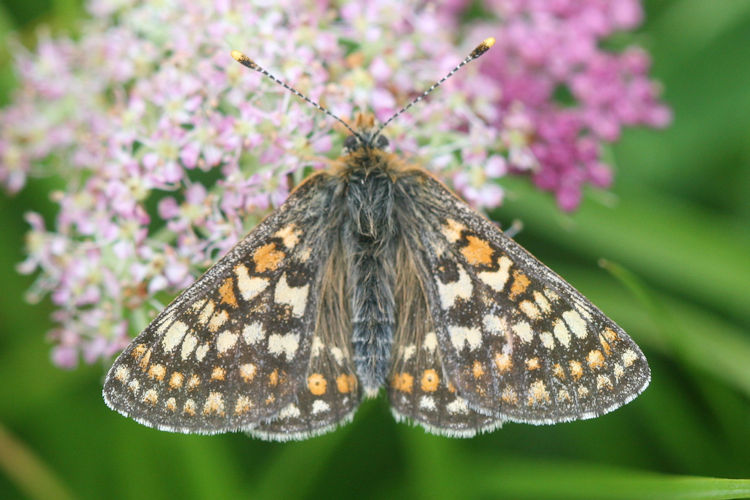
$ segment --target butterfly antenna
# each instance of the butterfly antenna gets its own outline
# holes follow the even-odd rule
[[[376,138],[384,128],[396,118],[408,110],[417,103],[421,101],[464,66],[470,62],[478,58],[490,49],[495,43],[495,38],[489,37],[483,41],[462,61],[441,79],[434,84],[404,107],[393,115],[381,125],[371,137]]]
[[[273,75],[254,61],[241,52],[233,49],[231,56],[238,62],[245,66],[262,74],[289,91],[293,93],[324,113],[333,118],[343,125],[354,135],[364,142],[364,140],[352,127],[340,118],[322,106],[283,81]]]

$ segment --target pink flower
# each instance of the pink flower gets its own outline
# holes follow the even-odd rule
[[[48,229],[38,215],[29,214],[28,256],[18,269],[38,276],[28,298],[33,301],[48,293],[56,307],[52,362],[66,368],[112,356],[159,308],[158,302],[182,289],[271,209],[281,204],[307,167],[321,168],[340,151],[343,137],[331,120],[277,85],[236,64],[228,54],[231,47],[243,50],[272,72],[348,120],[357,110],[372,111],[382,121],[454,67],[483,37],[496,36],[497,45],[477,64],[469,65],[418,106],[391,124],[386,132],[394,149],[439,173],[475,206],[493,208],[503,201],[502,177],[510,173],[529,175],[541,189],[553,191],[562,210],[576,209],[585,183],[604,188],[612,183],[612,172],[599,155],[602,144],[618,139],[623,127],[635,125],[665,126],[671,114],[658,100],[657,88],[648,78],[649,58],[635,47],[618,54],[600,50],[600,41],[615,31],[634,28],[643,16],[637,0],[488,0],[481,24],[461,25],[466,0],[424,6],[392,0],[342,3],[335,23],[329,2],[295,0],[262,3],[233,1],[144,3],[92,0],[78,40],[42,38],[33,54],[15,45],[20,84],[8,107],[0,111],[0,183],[12,193],[22,188],[29,176],[54,175],[64,179],[65,187],[53,195],[60,213]],[[474,33],[465,39],[456,39],[458,33]]]

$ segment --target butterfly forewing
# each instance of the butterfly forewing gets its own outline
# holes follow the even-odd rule
[[[469,407],[504,420],[534,423],[551,423],[597,416],[623,405],[643,391],[649,382],[650,374],[645,358],[638,347],[623,331],[573,288],[504,234],[493,224],[470,208],[426,173],[417,196],[423,201],[413,205],[414,216],[424,227],[419,234],[424,248],[421,278],[425,288],[446,375],[460,396],[468,401]]]
[[[298,188],[280,208],[266,219],[231,251],[174,301],[142,332],[114,363],[104,384],[104,397],[110,407],[146,425],[172,431],[210,433],[252,428],[276,418],[296,400],[310,365],[321,275],[326,260],[314,257],[330,253],[324,227],[330,193],[320,186],[325,182],[320,176],[314,176]]]

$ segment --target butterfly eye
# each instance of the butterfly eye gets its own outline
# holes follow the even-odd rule
[[[358,139],[357,137],[352,135],[347,137],[344,143],[344,149],[348,151],[352,151],[358,148]]]
[[[375,141],[375,147],[379,149],[384,149],[389,145],[389,141],[386,137],[382,135],[378,135],[378,136]]]

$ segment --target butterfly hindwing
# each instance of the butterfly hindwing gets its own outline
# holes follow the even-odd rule
[[[167,307],[131,344],[114,363],[104,384],[104,397],[110,407],[146,425],[172,431],[208,433],[251,429],[274,419],[296,399],[311,363],[314,330],[318,316],[318,288],[329,252],[326,219],[331,193],[325,187],[325,177],[313,176],[290,195],[289,199]]]
[[[447,375],[443,365],[442,347],[438,341],[432,317],[429,310],[427,293],[420,278],[427,269],[418,267],[426,262],[421,255],[423,248],[415,232],[405,232],[401,234],[396,259],[397,277],[394,291],[396,307],[399,313],[395,335],[388,386],[389,399],[394,416],[399,420],[411,420],[432,433],[454,437],[470,437],[481,431],[488,431],[499,427],[502,421],[486,412],[482,414],[469,407],[468,402],[457,394],[456,388]]]
[[[413,205],[414,217],[424,228],[419,234],[423,247],[424,269],[421,273],[446,375],[460,396],[467,400],[470,408],[503,420],[542,424],[593,417],[610,411],[628,402],[644,390],[650,379],[649,368],[641,351],[625,332],[572,287],[499,230],[495,225],[474,211],[429,175],[425,173],[413,196],[422,201]]]
[[[320,280],[318,312],[314,334],[310,350],[310,359],[305,378],[299,386],[294,399],[271,421],[262,423],[248,432],[252,435],[264,439],[282,441],[305,438],[324,433],[351,419],[361,400],[361,390],[355,371],[351,341],[351,316],[346,298],[346,276],[343,270],[344,257],[340,238],[333,238],[323,274]]]

